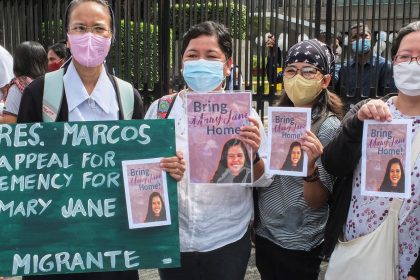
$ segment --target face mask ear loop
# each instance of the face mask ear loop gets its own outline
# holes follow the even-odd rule
[[[181,76],[183,80],[184,85],[183,90],[189,91],[188,90],[188,86],[185,80],[185,78],[184,80],[182,73],[183,75],[183,69],[181,68],[180,70]]]
[[[225,92],[226,91],[226,87],[227,85],[226,80],[228,76],[225,76],[222,82],[222,92]]]
[[[224,93],[226,91],[226,87],[227,85],[226,81],[228,77],[228,76],[224,76],[224,78],[222,82],[222,92]],[[224,63],[227,67],[227,64],[228,60],[227,59]],[[231,76],[232,74],[232,72],[231,72],[229,76]]]

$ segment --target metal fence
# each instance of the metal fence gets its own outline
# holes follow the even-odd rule
[[[343,64],[349,61],[352,54],[348,38],[351,24],[359,22],[367,24],[372,31],[373,43],[377,49],[386,59],[390,60],[390,46],[397,31],[405,24],[420,19],[419,0],[402,1],[397,0],[262,0],[109,0],[115,12],[117,28],[115,41],[106,64],[117,76],[130,81],[138,88],[147,102],[167,93],[169,85],[178,90],[183,86],[180,70],[182,34],[192,25],[207,20],[213,20],[225,24],[230,30],[233,36],[234,50],[233,61],[242,75],[241,88],[254,91],[254,100],[260,114],[264,116],[264,108],[273,101],[281,86],[268,83],[266,69],[267,55],[273,55],[280,70],[287,48],[300,40],[308,38],[318,38],[324,40],[335,49],[335,38],[341,37],[343,51],[339,63]],[[35,40],[41,42],[45,47],[65,38],[62,29],[62,18],[69,0],[0,0],[0,44],[13,53],[14,48],[21,42],[27,40]],[[274,34],[278,43],[278,51],[270,52],[265,48],[265,37],[267,33]],[[372,96],[377,95],[374,90]]]

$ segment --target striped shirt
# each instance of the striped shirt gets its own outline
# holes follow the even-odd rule
[[[273,182],[269,188],[259,188],[259,198],[258,205],[260,222],[257,227],[256,233],[283,248],[294,250],[309,251],[322,243],[324,231],[328,216],[328,204],[318,209],[313,209],[308,206],[303,195],[303,177],[282,176],[276,175]],[[317,135],[324,148],[334,136],[336,131],[340,125],[339,119],[334,116],[327,118],[322,124]],[[318,167],[322,184],[331,194],[334,181],[334,177],[326,172],[319,157],[316,163]]]

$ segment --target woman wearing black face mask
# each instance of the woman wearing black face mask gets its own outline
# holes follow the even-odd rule
[[[354,242],[355,238],[363,237],[375,232],[391,214],[390,210],[395,199],[380,197],[371,197],[361,196],[360,185],[360,164],[363,121],[371,119],[384,122],[394,119],[413,119],[412,138],[406,140],[413,143],[420,134],[420,20],[410,24],[400,30],[391,51],[393,61],[394,79],[399,93],[395,96],[389,95],[380,100],[368,100],[357,104],[346,116],[340,131],[325,150],[322,159],[328,171],[337,176],[345,177],[345,184],[342,190],[350,190],[339,197],[335,203],[347,205],[338,215],[334,216],[332,221],[338,229],[337,234],[330,240],[333,246],[338,238],[338,234],[342,233],[344,240]],[[398,222],[398,243],[392,245],[391,251],[379,251],[384,260],[392,260],[395,247],[398,251],[397,256],[398,260],[395,266],[387,265],[383,261],[378,262],[376,258],[372,260],[358,259],[346,265],[350,272],[355,269],[364,275],[371,275],[369,265],[355,267],[350,265],[365,263],[374,263],[378,270],[385,271],[391,270],[387,276],[396,275],[396,279],[420,279],[420,264],[419,260],[420,234],[418,220],[420,216],[419,198],[420,194],[420,156],[414,152],[419,145],[413,144],[411,157],[415,160],[411,170],[406,170],[406,176],[411,176],[410,198],[403,201],[399,211],[395,211]],[[371,248],[364,258],[370,257],[369,251],[382,250],[384,246],[377,245]],[[350,279],[339,270],[340,277],[344,279]],[[327,275],[331,273],[334,279],[334,274],[328,268]],[[333,253],[331,260],[335,257]]]

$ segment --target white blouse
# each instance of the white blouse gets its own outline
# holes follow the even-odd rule
[[[178,183],[179,218],[180,244],[181,252],[204,252],[214,250],[239,240],[246,233],[250,221],[253,215],[253,209],[252,188],[248,187],[218,187],[192,184],[188,184],[186,176]],[[168,118],[175,120],[176,140],[177,150],[184,152],[184,158],[188,159],[187,126],[186,101],[185,91],[182,91],[177,97]],[[261,121],[257,113],[253,109],[251,115],[258,120],[261,134],[261,144],[258,152],[261,158],[266,162],[267,156],[267,141]],[[271,175],[264,173],[258,180],[254,182],[254,186],[265,187],[269,186],[272,182]],[[146,114],[146,119],[157,119],[157,113],[158,99],[150,107]],[[184,174],[188,174],[188,161],[187,164],[187,170]]]
[[[71,121],[118,120],[119,118],[119,109],[117,97],[114,87],[109,78],[105,70],[104,66],[102,66],[102,71],[91,95],[88,94],[77,72],[73,62],[71,62],[63,78],[65,91],[68,105],[69,116],[68,120]]]

